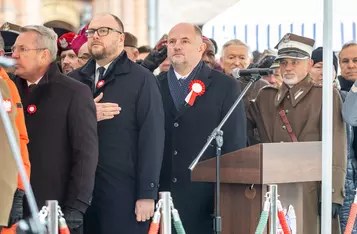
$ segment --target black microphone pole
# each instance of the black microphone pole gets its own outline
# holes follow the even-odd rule
[[[214,228],[214,233],[219,234],[222,232],[222,220],[221,216],[220,195],[220,164],[221,148],[223,145],[223,132],[221,129],[225,123],[231,115],[235,109],[247,92],[254,82],[262,78],[258,75],[252,75],[249,79],[248,83],[239,96],[225,116],[219,125],[213,131],[210,135],[206,143],[201,150],[198,155],[193,161],[189,167],[192,172],[196,166],[205,152],[215,138],[215,143],[216,149],[216,191],[215,212],[214,225],[213,230]]]

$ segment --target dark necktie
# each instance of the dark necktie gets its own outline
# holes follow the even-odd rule
[[[98,70],[99,74],[98,81],[102,80],[104,76],[105,70],[106,70],[105,67],[99,67]]]
[[[36,86],[36,84],[32,84],[28,86],[30,92],[34,91],[33,90]]]

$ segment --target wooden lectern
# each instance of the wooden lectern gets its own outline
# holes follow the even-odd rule
[[[250,234],[254,233],[262,210],[266,192],[269,184],[278,184],[278,189],[279,199],[285,209],[291,204],[295,209],[297,224],[297,233],[302,233],[303,224],[302,221],[303,202],[302,195],[302,183],[306,182],[321,181],[321,153],[322,147],[321,142],[300,142],[296,143],[268,143],[260,144],[249,147],[230,153],[221,156],[221,200],[222,234]],[[216,162],[214,158],[198,163],[196,168],[192,171],[192,180],[198,182],[216,182]]]

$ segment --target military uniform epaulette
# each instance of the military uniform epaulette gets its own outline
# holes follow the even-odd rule
[[[279,89],[278,88],[274,86],[269,84],[270,85],[267,85],[259,89],[258,91],[255,99],[250,100],[251,102],[255,102],[255,100],[259,97],[261,92],[264,90],[275,90],[277,93]]]

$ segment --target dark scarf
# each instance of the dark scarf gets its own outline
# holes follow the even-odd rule
[[[347,80],[342,77],[343,76],[338,76],[338,78],[341,88],[341,90],[346,91],[348,92],[351,88],[354,83],[353,81]]]
[[[191,81],[197,78],[197,75],[200,71],[203,65],[203,64],[202,60],[192,71],[188,77],[187,78],[178,80],[176,76],[174,71],[173,66],[171,66],[167,74],[168,80],[168,84],[170,91],[171,96],[175,105],[175,106],[178,111],[183,104],[184,104],[186,96],[189,94],[190,90],[189,91],[189,86]]]

